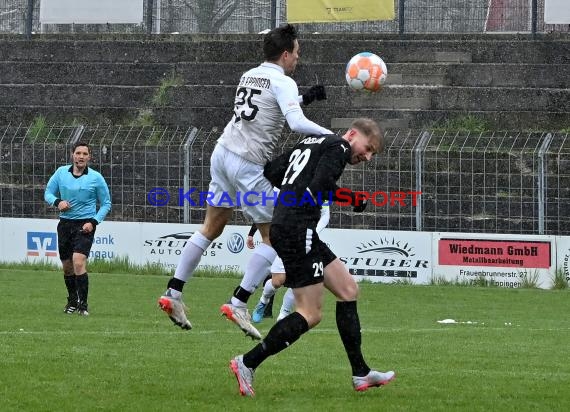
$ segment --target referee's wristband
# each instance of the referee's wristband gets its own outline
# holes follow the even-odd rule
[[[62,202],[62,199],[57,198],[54,202],[53,205],[54,207],[58,207],[59,203]]]
[[[96,219],[92,218],[88,220],[93,226],[94,227],[96,227],[98,224],[99,223]]]

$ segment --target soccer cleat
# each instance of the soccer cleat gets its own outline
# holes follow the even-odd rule
[[[243,362],[243,355],[239,355],[230,361],[230,368],[236,377],[239,387],[240,394],[243,396],[247,396],[254,397],[254,390],[252,386],[253,382],[253,370],[247,367]]]
[[[78,302],[76,300],[72,300],[68,298],[68,301],[65,307],[64,308],[64,313],[67,314],[71,314],[77,311],[78,306]]]
[[[260,333],[251,323],[251,318],[248,312],[246,307],[242,308],[237,307],[231,304],[232,303],[228,303],[221,306],[220,311],[222,312],[222,316],[224,316],[229,320],[235,323],[245,334],[253,339],[259,340],[262,338]]]
[[[184,330],[191,330],[192,326],[187,318],[186,313],[186,307],[180,298],[178,299],[171,296],[168,290],[164,295],[159,298],[158,303],[160,309],[166,313],[174,324],[178,326]]]
[[[86,303],[82,303],[80,302],[77,309],[77,313],[82,316],[89,316],[88,307]]]
[[[252,314],[252,321],[255,323],[260,323],[264,317],[265,310],[267,306],[268,305],[262,302],[260,300],[254,309],[254,310]]]
[[[352,377],[353,381],[353,386],[356,391],[365,391],[372,387],[379,387],[387,384],[395,378],[395,371],[382,372],[371,370],[367,375],[362,377],[354,376]]]

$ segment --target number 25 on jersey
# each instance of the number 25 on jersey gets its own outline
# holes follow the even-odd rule
[[[234,112],[235,118],[234,122],[237,123],[242,120],[249,121],[253,120],[259,110],[259,107],[253,103],[252,98],[256,95],[260,95],[263,91],[255,89],[250,89],[245,87],[241,87],[237,89],[235,101],[234,106]]]

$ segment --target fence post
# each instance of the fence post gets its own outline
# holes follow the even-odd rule
[[[156,30],[155,31],[156,34],[160,34],[161,32],[161,0],[156,0],[156,8],[157,10],[155,22],[154,26]]]
[[[538,7],[537,0],[531,0],[531,32],[533,36],[536,35],[537,31],[537,27]]]
[[[539,167],[538,172],[538,183],[537,187],[538,193],[538,221],[539,233],[540,235],[544,234],[545,228],[545,218],[546,196],[546,162],[545,155],[549,147],[552,140],[552,134],[548,133],[545,138],[539,149],[538,156]]]
[[[403,35],[405,30],[405,0],[399,0],[398,5],[398,25],[399,35]]]
[[[277,27],[277,20],[278,22],[277,14],[279,11],[277,7],[277,0],[271,0],[270,8],[271,24],[271,29],[273,29]]]
[[[198,133],[198,128],[192,127],[187,133],[186,139],[184,145],[184,176],[183,181],[184,189],[184,193],[187,193],[190,189],[190,165],[191,161],[190,154],[190,149]],[[188,202],[184,201],[183,208],[183,223],[190,223],[189,210],[189,206]]]
[[[146,16],[146,27],[147,35],[152,35],[153,21],[153,0],[146,0],[147,1]]]
[[[25,38],[30,41],[32,36],[33,18],[34,0],[28,0],[27,3],[27,8],[25,22]]]
[[[418,143],[413,150],[415,154],[415,172],[416,184],[415,191],[423,192],[422,191],[423,159],[425,148],[429,139],[431,135],[427,131],[423,131],[421,135]],[[416,231],[421,231],[423,224],[422,218],[423,214],[422,205],[422,195],[420,195],[420,198],[416,206]]]
[[[85,130],[85,126],[83,125],[79,125],[74,128],[74,129],[70,137],[69,144],[72,148],[75,143],[76,143],[80,141],[82,137]]]

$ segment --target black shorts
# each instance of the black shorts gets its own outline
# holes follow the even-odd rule
[[[323,282],[324,276],[323,268],[337,258],[325,243],[321,241],[314,229],[311,230],[304,226],[293,226],[276,224],[272,224],[270,231],[270,238],[272,246],[276,251],[283,262],[286,274],[286,279],[284,285],[291,288],[298,288]]]
[[[79,220],[61,219],[57,226],[58,240],[58,248],[60,259],[65,260],[71,259],[74,253],[80,253],[88,257],[94,240],[96,226],[91,233],[84,233],[82,230],[83,225],[87,222],[89,222],[89,219],[83,220]]]

